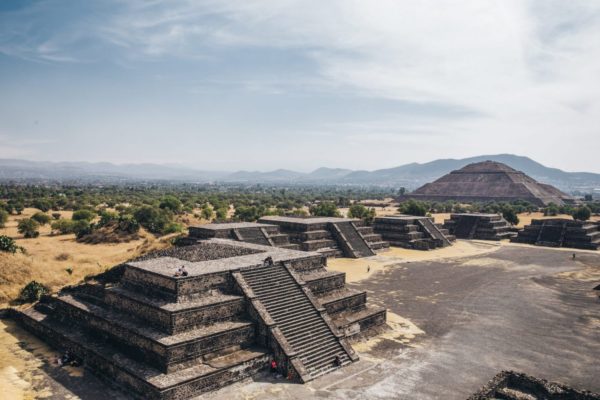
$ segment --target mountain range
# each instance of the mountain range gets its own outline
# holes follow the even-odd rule
[[[566,172],[559,169],[547,167],[527,157],[508,154],[478,156],[461,159],[440,159],[425,163],[411,163],[392,168],[369,171],[322,167],[308,173],[282,169],[264,172],[258,171],[238,171],[234,172],[202,170],[176,165],[144,164],[123,164],[76,162],[43,162],[9,159],[0,159],[0,181],[78,181],[114,183],[141,180],[147,181],[162,180],[179,182],[200,183],[212,182],[252,184],[256,183],[275,184],[350,185],[404,187],[410,190],[432,181],[453,170],[459,169],[468,164],[488,160],[501,162],[521,171],[539,181],[553,185],[565,191],[589,192],[600,187],[600,174],[585,172]]]

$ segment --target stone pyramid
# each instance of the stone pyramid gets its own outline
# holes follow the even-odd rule
[[[453,171],[431,183],[427,184],[404,196],[399,200],[412,199],[427,201],[437,201],[441,202],[449,200],[468,202],[480,202],[525,200],[534,204],[542,206],[552,203],[559,205],[574,202],[574,199],[551,185],[540,183],[525,174],[502,163],[490,161],[470,164],[458,170]]]

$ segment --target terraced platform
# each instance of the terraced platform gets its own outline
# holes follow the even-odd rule
[[[389,243],[383,240],[379,234],[375,233],[371,227],[365,226],[361,220],[355,219],[328,217],[293,217],[267,216],[260,219],[258,223],[277,225],[282,233],[288,234],[291,244],[297,244],[303,251],[316,251],[328,257],[347,257],[356,258],[372,256],[377,252],[389,248]]]
[[[600,246],[600,228],[598,222],[579,221],[567,219],[555,218],[549,219],[532,220],[531,224],[524,227],[511,241],[519,243],[524,243],[550,247],[566,247],[593,250],[597,250]]]
[[[449,234],[448,230],[443,228],[439,225],[433,223],[429,217],[424,217],[405,215],[388,216],[376,217],[373,222],[373,229],[377,233],[385,240],[394,246],[419,250],[429,250],[452,245],[455,237]]]
[[[290,244],[288,235],[281,233],[277,225],[260,223],[242,222],[236,222],[232,223],[214,223],[189,227],[189,238],[194,239],[206,239],[215,238],[232,239],[238,241],[297,250],[299,246],[295,244]]]
[[[253,375],[268,366],[271,359],[277,360],[279,372],[290,379],[305,382],[355,361],[357,356],[347,340],[359,334],[364,335],[385,324],[386,309],[368,306],[366,293],[345,289],[345,273],[326,271],[326,258],[320,254],[221,239],[208,239],[193,245],[160,251],[122,265],[118,279],[84,284],[63,290],[59,295],[45,298],[33,308],[12,311],[22,325],[53,345],[82,359],[89,369],[143,399],[186,399]],[[184,277],[175,273],[182,267],[188,272]],[[273,264],[264,262],[269,256]]]
[[[443,228],[456,237],[462,239],[498,240],[507,239],[516,236],[516,232],[506,220],[500,214],[468,213],[456,213],[451,215],[450,219],[445,220]]]

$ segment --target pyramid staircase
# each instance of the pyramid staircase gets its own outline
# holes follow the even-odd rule
[[[247,285],[266,310],[267,318],[272,319],[291,348],[295,357],[301,364],[300,368],[296,367],[299,372],[302,381],[306,382],[340,367],[350,363],[357,358],[350,347],[346,344],[328,319],[326,313],[302,286],[294,276],[289,266],[285,266],[281,263],[276,263],[272,265],[240,270],[241,283]]]
[[[331,230],[344,251],[344,256],[355,258],[367,257],[375,255],[375,253],[371,248],[368,243],[357,229],[353,222],[347,222],[330,223]]]

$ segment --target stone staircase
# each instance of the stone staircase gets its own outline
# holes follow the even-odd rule
[[[438,242],[440,247],[444,247],[449,246],[452,244],[448,237],[445,235],[443,233],[438,226],[433,223],[429,218],[421,218],[417,220],[420,225],[432,238]]]
[[[257,297],[294,351],[306,371],[306,375],[301,377],[303,381],[308,381],[339,367],[334,363],[337,356],[343,366],[352,362],[351,356],[323,315],[323,311],[319,311],[306,292],[286,267],[281,262],[272,265],[239,271],[243,279]]]
[[[352,222],[339,222],[335,223],[331,223],[332,230],[345,253],[346,256],[355,258],[366,257],[375,255],[374,252]]]

